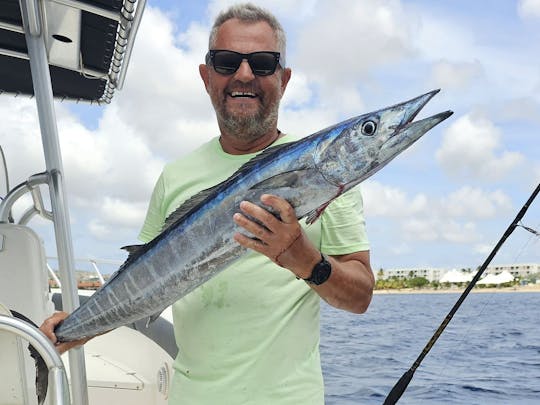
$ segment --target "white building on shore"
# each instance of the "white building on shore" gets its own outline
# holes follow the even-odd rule
[[[404,268],[382,269],[382,275],[380,270],[375,273],[376,278],[389,279],[395,277],[402,279],[417,277],[421,277],[426,278],[429,282],[437,281],[449,270],[440,268],[418,267],[420,268]]]
[[[492,274],[497,275],[505,271],[509,272],[512,276],[522,278],[527,278],[534,274],[540,273],[540,264],[538,263],[535,264],[531,263],[527,263],[523,264],[499,265],[488,266],[486,270],[486,274]]]
[[[422,267],[415,268],[401,268],[381,269],[375,272],[376,279],[389,279],[393,277],[401,279],[416,277],[422,277],[431,282],[436,281],[440,281],[446,273],[453,271],[454,272],[459,271],[455,269],[438,268]],[[487,267],[485,274],[490,274],[497,275],[505,271],[509,272],[512,276],[526,279],[530,277],[531,275],[540,273],[540,264],[525,263],[523,264],[501,265],[493,265]],[[469,268],[462,272],[466,274],[470,273],[474,276],[477,270]]]

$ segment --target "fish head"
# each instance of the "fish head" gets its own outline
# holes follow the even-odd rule
[[[377,111],[352,118],[326,130],[321,131],[321,140],[314,156],[315,164],[319,171],[326,180],[342,189],[347,190],[374,174],[400,153],[406,149],[433,127],[452,115],[452,111],[443,112],[417,121],[413,121],[416,116],[427,103],[440,90],[435,90],[418,97]]]

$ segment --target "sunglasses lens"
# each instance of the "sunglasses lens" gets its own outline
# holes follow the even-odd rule
[[[272,75],[275,72],[279,59],[278,53],[270,52],[257,52],[249,54],[242,54],[231,51],[223,50],[219,50],[215,51],[212,51],[212,61],[215,71],[224,75],[230,75],[237,71],[244,58],[247,58],[250,66],[254,74],[260,76]]]
[[[228,51],[220,51],[214,53],[213,60],[214,69],[220,74],[229,75],[234,73],[239,67],[242,61],[242,56],[236,53]]]
[[[264,52],[260,52],[250,55],[249,63],[252,70],[255,75],[263,76],[270,75],[274,73],[277,66],[278,61],[274,53]]]

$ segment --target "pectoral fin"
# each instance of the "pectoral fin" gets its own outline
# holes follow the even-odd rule
[[[155,320],[159,318],[164,309],[160,311],[147,318],[147,323],[146,321],[145,327],[148,328],[150,324],[154,322]]]
[[[314,210],[310,212],[306,215],[306,222],[309,226],[310,225],[317,221],[317,220],[322,214],[326,208],[331,202],[332,201],[329,201]]]
[[[281,173],[274,176],[268,178],[259,183],[258,183],[251,187],[251,189],[263,190],[267,190],[270,192],[271,190],[283,188],[295,188],[300,187],[304,185],[304,179],[309,179],[309,173],[314,169],[301,169],[297,170]]]

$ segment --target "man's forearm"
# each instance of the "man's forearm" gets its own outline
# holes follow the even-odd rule
[[[369,251],[362,251],[344,255],[327,257],[331,267],[330,278],[320,285],[309,284],[326,302],[335,307],[356,313],[362,313],[366,311],[371,300],[375,280],[369,264]],[[309,278],[314,267],[320,260],[322,254],[308,241],[298,241],[306,243],[304,258],[303,262],[289,268],[296,276],[304,279]]]
[[[374,284],[374,278],[371,269],[362,262],[356,259],[349,258],[350,255],[342,256],[330,256],[328,259],[332,267],[332,271],[328,280],[319,286],[311,284],[310,285],[326,302],[335,307],[355,313],[362,313],[366,311],[371,301]],[[357,252],[360,253],[369,253],[367,252]]]

